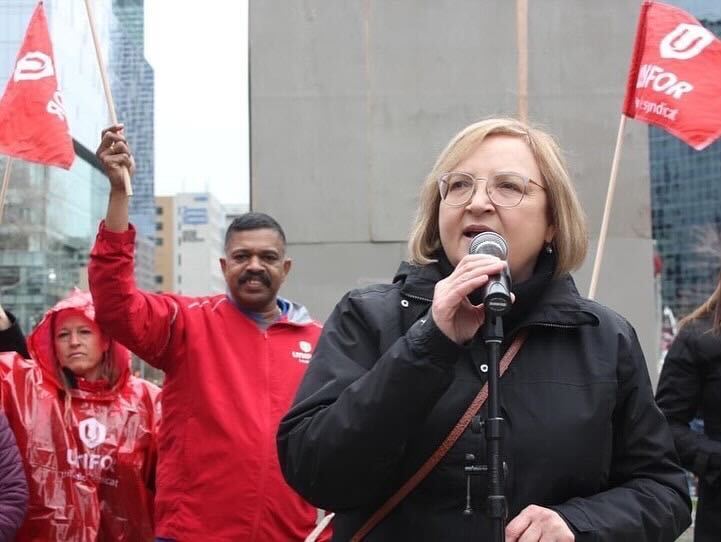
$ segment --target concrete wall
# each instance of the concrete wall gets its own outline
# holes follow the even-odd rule
[[[418,188],[449,138],[466,124],[491,115],[516,113],[517,93],[515,2],[508,0],[396,0],[391,2],[312,0],[290,3],[279,0],[250,0],[251,207],[274,215],[286,228],[295,265],[283,294],[306,303],[317,318],[325,318],[346,290],[369,282],[390,280],[405,251],[405,243],[416,208]],[[630,1],[580,2],[573,0],[529,1],[529,118],[555,134],[564,148],[588,217],[593,247],[584,267],[576,274],[580,291],[587,292],[600,224],[639,5]],[[657,346],[650,232],[647,130],[639,124],[627,127],[618,187],[597,298],[627,316],[637,328],[647,357],[655,364]]]

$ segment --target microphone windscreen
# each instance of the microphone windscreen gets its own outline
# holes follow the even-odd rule
[[[497,257],[502,260],[506,260],[508,253],[507,244],[503,237],[494,232],[489,231],[480,233],[473,238],[469,247],[469,254],[483,254]]]

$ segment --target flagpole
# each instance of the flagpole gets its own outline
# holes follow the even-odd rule
[[[11,172],[11,168],[13,160],[9,155],[6,162],[3,178],[2,185],[0,192],[0,224],[2,223],[4,212],[4,208],[6,195],[9,184],[10,176]]]
[[[111,119],[112,124],[117,125],[118,121],[108,79],[107,72],[102,56],[99,41],[97,34],[94,16],[90,0],[85,0],[85,5],[95,49],[98,64],[107,104]],[[130,175],[127,168],[123,168],[123,176],[126,195],[133,196],[132,186],[130,180]]]
[[[588,298],[594,299],[596,293],[597,285],[607,233],[610,214],[616,182],[618,170],[618,165],[620,160],[626,116],[622,114],[620,120],[615,149],[611,169],[610,177],[601,228],[599,235],[589,291]]]

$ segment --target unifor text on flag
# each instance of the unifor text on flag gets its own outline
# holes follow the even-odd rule
[[[33,13],[15,64],[0,102],[0,154],[43,164],[59,166],[67,169],[71,167],[75,154],[59,89],[52,47],[46,17],[41,1]]]
[[[623,113],[627,116],[659,126],[684,141],[697,150],[703,149],[721,135],[721,41],[705,28],[691,15],[676,7],[647,0],[642,4],[624,104]]]

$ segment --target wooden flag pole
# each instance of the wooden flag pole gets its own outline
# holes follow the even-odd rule
[[[95,49],[98,64],[107,104],[111,119],[112,124],[118,124],[118,121],[112,96],[105,65],[102,57],[99,40],[97,34],[94,16],[90,0],[85,0],[85,5]],[[123,168],[123,173],[126,194],[129,196],[133,195],[129,172],[127,168]]]
[[[518,115],[519,121],[528,122],[528,0],[516,0],[516,7],[517,54]]]
[[[0,190],[0,224],[2,224],[3,217],[4,213],[4,208],[6,196],[10,178],[11,170],[13,159],[8,156],[6,163],[3,177],[2,186]]]
[[[588,298],[594,299],[596,292],[598,280],[607,233],[610,214],[616,182],[618,170],[618,165],[620,160],[626,116],[622,114],[620,120],[616,143],[612,164],[604,211],[601,228],[599,235],[589,291]]]

